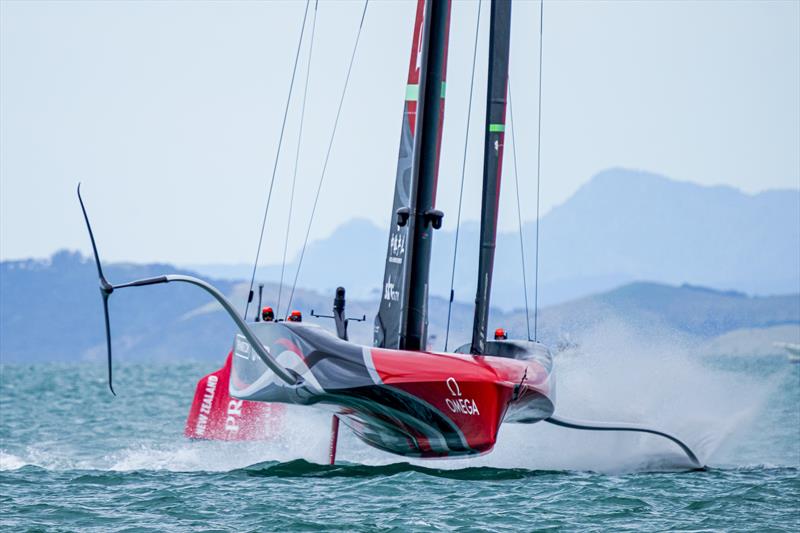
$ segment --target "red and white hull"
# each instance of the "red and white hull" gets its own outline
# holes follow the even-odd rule
[[[489,345],[499,355],[480,355],[403,351],[364,347],[340,340],[321,328],[312,325],[283,323],[252,324],[253,330],[269,353],[301,380],[291,386],[278,379],[257,355],[243,336],[236,335],[229,391],[232,398],[253,405],[284,403],[317,406],[333,412],[367,444],[398,455],[420,457],[453,457],[483,454],[492,450],[502,422],[532,423],[548,418],[554,411],[554,393],[549,352],[540,344],[505,340]]]

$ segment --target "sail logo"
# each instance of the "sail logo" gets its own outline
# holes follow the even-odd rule
[[[417,79],[419,76],[420,67],[422,62],[423,41],[424,33],[422,30],[422,23],[425,17],[427,9],[427,4],[425,4],[423,8],[423,16],[420,18],[418,14],[416,24],[419,25],[415,29],[418,33],[418,40],[415,48],[416,48],[415,62],[414,69],[416,73]]]
[[[457,381],[453,377],[449,377],[446,381],[446,385],[453,398],[447,398],[445,402],[450,411],[457,414],[464,414],[470,416],[480,415],[480,414],[477,404],[474,399],[464,398]]]
[[[405,236],[400,233],[393,233],[389,243],[389,256],[388,261],[392,263],[402,264],[405,252]]]
[[[399,301],[399,290],[395,290],[395,284],[391,280],[391,276],[390,276],[384,286],[384,294],[383,299],[389,301]]]

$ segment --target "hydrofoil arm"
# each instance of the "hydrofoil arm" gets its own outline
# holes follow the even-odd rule
[[[113,285],[114,289],[171,282],[182,282],[194,285],[201,288],[214,297],[233,320],[238,328],[265,364],[287,384],[292,385],[296,383],[297,379],[277,362],[266,350],[262,343],[238,314],[234,306],[220,291],[210,284],[200,279],[189,276],[177,274],[173,275],[166,275],[153,278],[148,278],[118,285]]]
[[[104,312],[108,365],[108,379],[110,391],[114,393],[112,382],[112,351],[108,299],[114,290],[131,287],[135,287],[172,282],[182,282],[191,284],[201,288],[211,295],[224,309],[264,363],[281,379],[289,385],[295,385],[301,379],[288,371],[275,360],[240,316],[231,302],[217,289],[210,284],[200,279],[183,275],[166,275],[143,279],[115,285],[108,282],[104,275],[88,215],[81,196],[79,183],[77,193],[91,242],[98,274]]]
[[[595,422],[572,420],[560,417],[552,416],[544,420],[555,425],[567,428],[582,430],[597,431],[623,431],[647,433],[663,437],[671,441],[680,447],[697,469],[704,467],[693,451],[684,443],[673,435],[661,431],[627,423],[617,423]]]

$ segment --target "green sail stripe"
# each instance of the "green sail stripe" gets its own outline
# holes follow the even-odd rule
[[[504,132],[505,128],[505,124],[490,124],[489,127],[489,132]]]
[[[419,101],[419,84],[408,84],[406,89],[405,101]],[[446,83],[442,82],[441,86],[441,90],[440,97],[445,99],[446,87]]]

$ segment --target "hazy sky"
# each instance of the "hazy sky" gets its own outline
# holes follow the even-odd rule
[[[305,2],[21,2],[1,0],[0,258],[43,257],[62,247],[90,252],[74,190],[81,179],[102,252],[106,260],[225,263],[252,262]],[[635,167],[702,184],[728,184],[750,192],[800,185],[800,1],[619,2],[545,2],[542,149],[542,207],[544,212],[565,200],[595,173],[611,166]],[[365,217],[384,227],[389,220],[415,2],[371,1],[312,237],[323,237],[348,218]],[[297,249],[304,233],[363,3],[320,1],[290,251]],[[456,1],[453,6],[439,203],[449,229],[455,223],[477,2]],[[514,5],[511,72],[524,219],[535,217],[536,113],[539,3],[518,1]],[[265,241],[264,263],[280,260],[302,92],[295,91]],[[478,218],[487,48],[480,46],[465,200],[465,219]],[[510,229],[515,223],[510,140],[506,152],[502,226]],[[480,43],[487,40],[488,2],[484,2]],[[306,64],[305,53],[297,78],[301,88]]]

